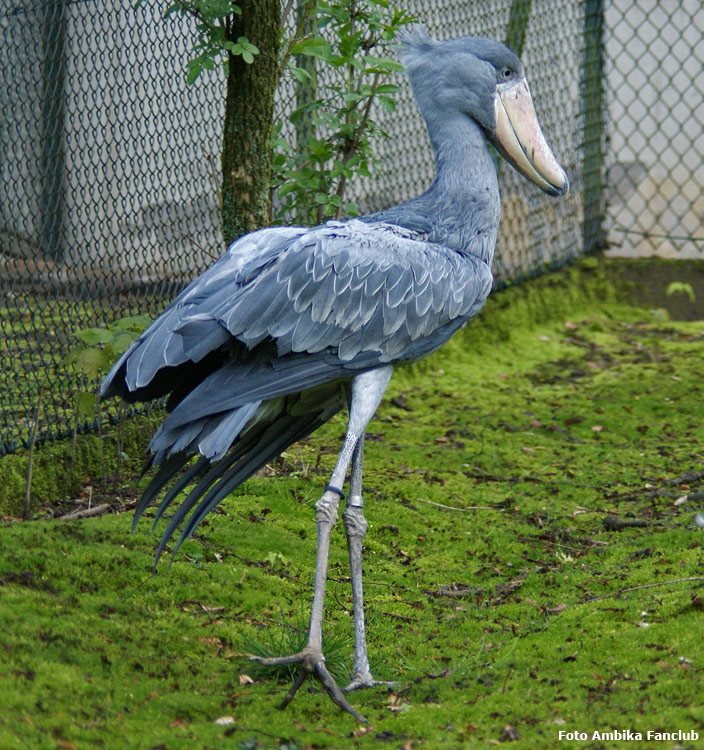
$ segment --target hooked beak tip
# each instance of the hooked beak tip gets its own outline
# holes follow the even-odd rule
[[[563,169],[562,171],[562,176],[563,180],[561,185],[556,185],[551,183],[552,190],[545,191],[552,196],[556,197],[560,197],[566,194],[569,190],[569,180]]]

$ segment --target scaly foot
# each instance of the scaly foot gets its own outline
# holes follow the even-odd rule
[[[255,656],[249,658],[265,666],[275,666],[291,664],[301,664],[301,670],[278,709],[284,709],[293,699],[296,693],[303,683],[307,674],[315,677],[321,684],[333,702],[360,722],[368,723],[367,719],[354,709],[345,697],[325,666],[325,658],[321,650],[308,646],[296,654],[282,657],[266,658]]]
[[[398,683],[391,681],[376,681],[368,671],[367,673],[355,673],[355,674],[350,682],[343,690],[343,692],[350,692],[364,688],[382,686],[392,687]]]

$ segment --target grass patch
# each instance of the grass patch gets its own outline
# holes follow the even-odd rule
[[[698,731],[699,742],[629,742],[629,747],[701,747],[704,736],[701,639],[704,571],[701,530],[690,526],[704,489],[704,411],[701,405],[701,358],[704,324],[660,321],[646,312],[582,295],[542,282],[538,296],[529,285],[496,296],[486,314],[435,356],[395,375],[367,441],[365,566],[370,656],[376,679],[398,681],[394,688],[355,692],[350,700],[371,722],[359,728],[310,683],[284,713],[274,709],[288,688],[287,675],[256,673],[244,654],[254,648],[287,651],[305,627],[311,594],[315,549],[314,504],[333,466],[345,424],[341,416],[286,453],[269,474],[252,479],[207,519],[171,565],[150,573],[156,541],[144,521],[132,536],[127,513],[69,522],[4,523],[0,529],[0,748],[168,748],[481,748],[505,741],[515,748],[615,746],[607,741],[558,742],[558,731]],[[334,529],[325,625],[343,675],[352,663],[351,597],[342,524]],[[628,522],[621,532],[607,529],[604,518]]]

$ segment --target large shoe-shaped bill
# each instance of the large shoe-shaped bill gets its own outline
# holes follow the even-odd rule
[[[539,124],[528,85],[524,78],[516,82],[499,84],[494,102],[496,128],[495,132],[496,144],[502,154],[514,167],[548,194],[556,196],[564,194],[569,186],[568,178],[556,159],[546,141]]]

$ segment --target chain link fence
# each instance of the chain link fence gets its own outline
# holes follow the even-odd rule
[[[164,5],[145,2],[136,10],[129,1],[109,5],[91,0],[3,1],[0,16],[0,65],[3,81],[0,132],[0,270],[2,277],[2,376],[0,454],[12,451],[29,441],[33,419],[39,414],[38,440],[63,436],[71,432],[77,391],[84,387],[65,363],[66,354],[78,343],[73,334],[77,329],[105,325],[116,318],[137,313],[157,314],[187,280],[205,268],[221,250],[218,187],[218,154],[223,108],[223,82],[214,77],[188,88],[184,80],[184,65],[194,37],[186,24],[163,20]]]
[[[0,456],[29,443],[69,435],[75,416],[76,379],[64,362],[76,329],[104,325],[127,314],[157,314],[186,282],[207,267],[222,250],[219,210],[219,154],[225,83],[219,73],[202,76],[194,87],[184,84],[184,67],[193,38],[190,22],[174,17],[163,20],[164,3],[119,3],[108,7],[94,0],[4,0],[0,6],[0,68],[2,72],[0,138],[0,271],[2,278],[0,432]],[[495,271],[501,285],[559,266],[571,258],[629,231],[700,232],[702,169],[702,12],[698,0],[659,3],[592,0],[414,0],[406,6],[439,38],[473,34],[506,40],[522,52],[537,109],[548,139],[570,177],[572,189],[567,199],[553,201],[508,168],[501,168],[503,213]],[[395,114],[378,113],[377,119],[392,138],[380,145],[381,162],[373,178],[351,185],[352,196],[364,210],[375,210],[404,200],[428,187],[434,169],[425,130],[406,86]],[[671,213],[647,219],[638,206],[665,201]],[[280,110],[288,106],[287,92],[281,89]],[[661,127],[666,118],[675,118],[664,136]]]
[[[704,258],[704,76],[704,6],[700,0],[640,0],[636,3],[625,0],[613,0],[605,5],[606,86],[608,93],[610,132],[608,159],[608,200],[607,222],[609,253],[628,256],[658,256],[672,258]]]

